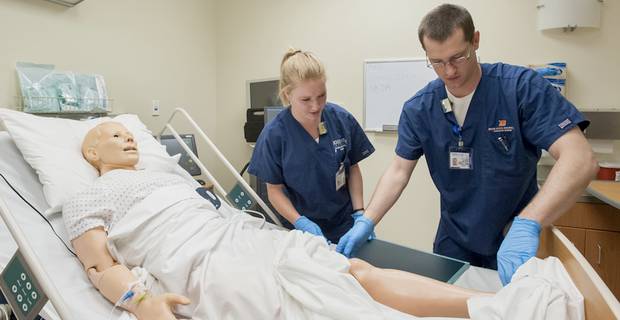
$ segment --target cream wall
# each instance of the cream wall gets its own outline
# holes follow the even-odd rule
[[[218,121],[217,138],[224,152],[239,169],[248,160],[251,153],[243,138],[246,103],[245,80],[277,77],[280,58],[289,45],[313,51],[325,62],[328,73],[328,99],[343,104],[361,123],[363,119],[362,64],[364,59],[381,58],[424,57],[418,42],[416,30],[421,17],[441,1],[384,0],[321,0],[307,1],[263,0],[259,1],[227,0],[217,2],[217,117]],[[536,1],[491,1],[456,1],[465,6],[472,12],[477,29],[481,30],[481,47],[478,53],[483,62],[502,61],[517,64],[541,63],[555,61],[568,62],[569,75],[567,87],[568,96],[578,107],[619,106],[617,93],[620,88],[620,37],[616,36],[620,28],[620,8],[617,1],[605,1],[603,5],[602,27],[598,30],[577,30],[571,33],[536,30]],[[415,170],[412,180],[396,205],[378,227],[379,237],[423,249],[431,249],[439,212],[439,196],[430,179],[426,165],[423,160]],[[364,190],[367,203],[377,181],[393,157],[393,149],[396,143],[396,134],[368,134],[378,151],[362,163],[365,186]]]
[[[155,0],[86,0],[77,6],[69,8],[41,0],[0,0],[0,106],[15,108],[18,92],[18,82],[15,70],[15,62],[20,61],[55,64],[57,69],[88,73],[98,73],[105,77],[110,98],[114,99],[113,113],[135,112],[154,131],[161,128],[175,106],[186,107],[211,134],[215,136],[216,112],[215,77],[215,16],[213,0],[189,0],[177,1]],[[151,117],[151,100],[159,100],[162,108],[160,117]]]

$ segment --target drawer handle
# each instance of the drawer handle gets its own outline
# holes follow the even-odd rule
[[[598,257],[597,264],[600,265],[601,263],[602,248],[600,244],[597,244],[598,250]]]

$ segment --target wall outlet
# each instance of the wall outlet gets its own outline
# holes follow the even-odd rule
[[[160,114],[160,101],[158,100],[152,100],[152,116],[159,116]]]

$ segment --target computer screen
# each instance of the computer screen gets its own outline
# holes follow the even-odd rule
[[[173,156],[177,154],[181,154],[181,158],[179,160],[179,165],[187,171],[190,175],[195,176],[201,175],[201,171],[197,164],[190,157],[173,135],[162,135],[160,138],[162,145],[166,146],[166,150],[169,155]],[[180,136],[185,143],[186,143],[193,153],[197,155],[197,150],[195,140],[193,134],[180,134]]]
[[[279,79],[270,79],[266,80],[256,80],[248,81],[248,108],[263,108],[269,106],[279,106],[283,105],[278,96],[279,86]]]

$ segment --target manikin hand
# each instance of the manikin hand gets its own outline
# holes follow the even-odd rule
[[[136,309],[135,314],[138,320],[176,320],[176,318],[172,312],[173,308],[178,304],[188,305],[191,301],[186,297],[179,295],[168,293],[159,295],[150,296],[139,303]]]
[[[168,293],[164,294],[147,297],[136,305],[134,301],[139,297],[134,297],[126,303],[132,308],[131,312],[134,313],[139,320],[169,320],[176,319],[172,312],[173,308],[178,304],[182,304],[185,305],[191,302],[188,298],[180,295]],[[89,278],[92,283],[98,286],[105,272],[97,272],[94,268],[90,268],[87,272]]]

